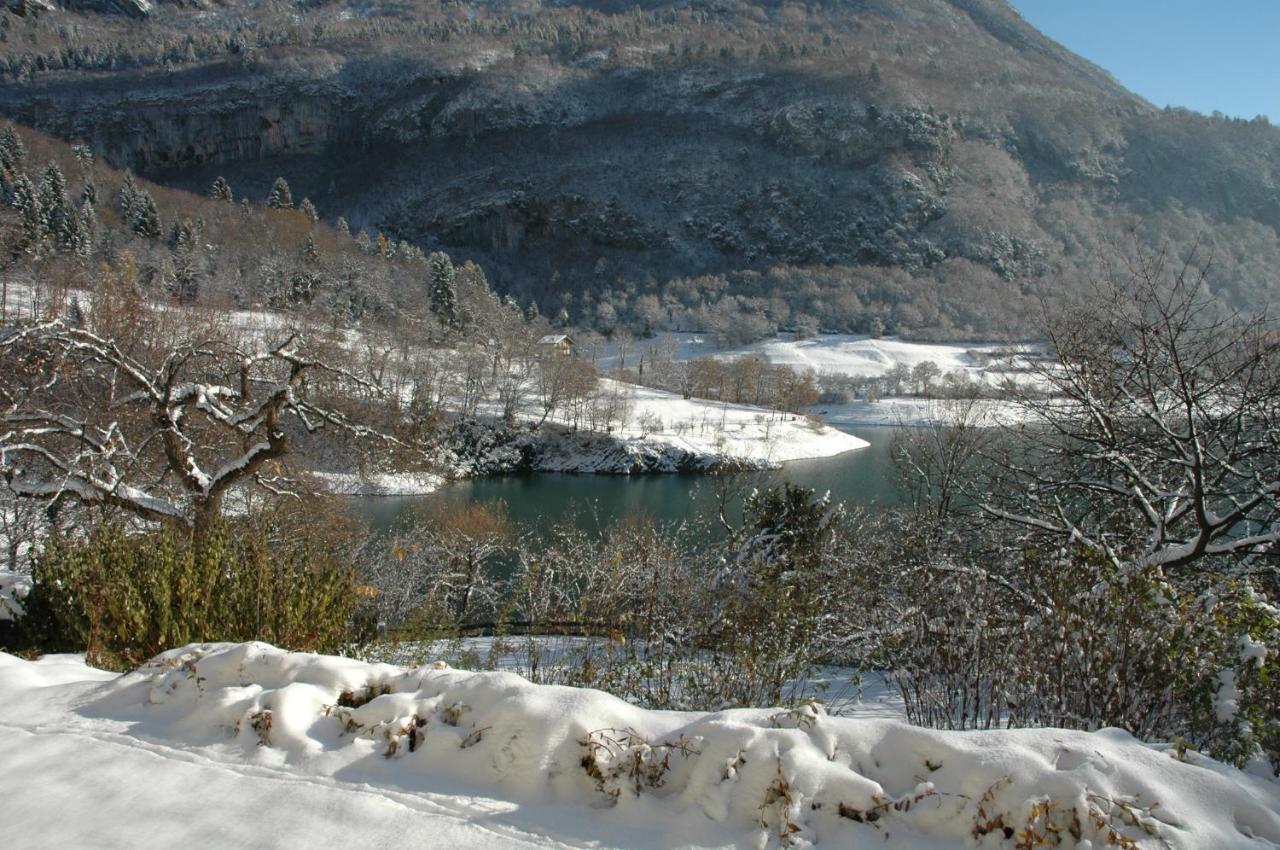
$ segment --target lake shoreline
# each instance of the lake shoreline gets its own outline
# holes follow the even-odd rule
[[[432,492],[419,495],[352,495],[349,504],[376,530],[386,530],[421,513],[455,505],[501,503],[514,522],[531,527],[548,527],[565,521],[595,534],[613,522],[632,516],[646,516],[660,522],[677,524],[692,521],[716,508],[718,490],[728,485],[748,491],[789,482],[851,505],[864,506],[897,504],[900,500],[891,449],[898,428],[878,426],[865,429],[868,446],[826,458],[792,460],[770,469],[743,469],[738,474],[746,480],[733,483],[734,475],[714,475],[703,472],[679,472],[624,475],[569,471],[530,471],[480,475],[454,480]]]

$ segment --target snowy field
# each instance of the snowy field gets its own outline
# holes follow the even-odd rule
[[[877,427],[887,426],[920,427],[946,423],[954,420],[957,408],[944,400],[907,397],[892,397],[876,401],[861,400],[845,404],[820,404],[813,407],[812,412],[830,425],[840,428]],[[1028,416],[1014,401],[984,400],[973,400],[974,410],[966,412],[966,418],[975,424],[992,427],[1020,422]]]
[[[864,335],[830,334],[799,340],[787,334],[736,349],[716,349],[710,336],[693,333],[665,332],[652,339],[630,342],[626,364],[634,368],[642,353],[654,346],[668,346],[680,361],[706,356],[727,359],[757,354],[771,363],[821,375],[880,378],[899,366],[911,369],[926,361],[938,365],[940,375],[960,371],[972,382],[998,387],[1010,381],[1024,387],[1046,388],[1045,380],[1033,370],[1036,346],[988,342],[965,344],[941,344],[910,342],[894,338],[873,338]],[[840,428],[867,426],[920,426],[940,421],[938,400],[904,396],[839,405],[817,405],[811,411],[830,424]],[[990,402],[986,404],[992,425],[1015,421],[1022,416],[1013,402]],[[615,368],[619,362],[616,347],[605,344],[596,364],[602,368]]]
[[[875,377],[883,376],[899,365],[911,368],[925,362],[934,362],[943,374],[957,370],[964,372],[970,379],[994,385],[1002,383],[1005,379],[1028,380],[1026,357],[1013,354],[1014,347],[991,343],[956,345],[909,342],[893,338],[874,338],[858,335],[831,334],[800,340],[780,337],[717,356],[737,356],[743,354],[760,354],[772,363],[813,370],[817,374]]]
[[[714,454],[773,465],[793,460],[828,457],[867,447],[866,441],[816,420],[747,405],[729,404],[700,399],[684,399],[678,395],[644,387],[624,385],[630,401],[630,410],[626,426],[619,432],[620,436],[686,450],[693,454]]]
[[[1170,747],[1145,746],[1119,730],[952,733],[913,728],[892,720],[830,717],[818,710],[737,710],[709,714],[643,711],[599,691],[533,685],[510,673],[469,673],[435,665],[410,669],[279,651],[262,644],[194,646],[166,653],[136,673],[121,677],[87,668],[77,656],[52,656],[34,663],[0,653],[0,796],[5,802],[4,847],[257,848],[447,847],[451,848],[872,847],[899,850],[1012,847],[1026,835],[1045,835],[1043,846],[1272,850],[1280,843],[1280,785],[1190,753],[1180,762]]]
[[[991,342],[952,344],[910,342],[893,337],[873,338],[866,335],[844,334],[826,334],[799,340],[787,333],[743,347],[726,349],[717,348],[709,335],[679,332],[664,332],[649,340],[634,340],[628,346],[627,365],[634,368],[642,352],[654,346],[669,346],[679,361],[701,357],[732,358],[748,355],[760,355],[770,362],[816,373],[848,376],[881,377],[900,364],[912,368],[923,362],[934,362],[943,374],[958,369],[974,380],[996,385],[1008,377],[1021,381],[1029,380],[1030,354],[1036,351],[1034,345]],[[616,346],[605,343],[596,364],[602,368],[614,368],[619,364]]]

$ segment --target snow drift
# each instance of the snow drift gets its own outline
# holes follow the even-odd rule
[[[470,673],[436,665],[411,668],[281,651],[263,643],[188,646],[162,654],[139,670],[84,691],[74,712],[80,720],[115,723],[134,739],[209,754],[212,758],[342,781],[359,780],[396,794],[441,778],[535,807],[546,804],[572,814],[605,816],[628,836],[647,835],[649,845],[856,846],[907,848],[1062,846],[1069,847],[1273,848],[1280,843],[1280,786],[1197,755],[1143,744],[1120,731],[1081,732],[1046,730],[952,733],[914,728],[895,721],[829,717],[816,705],[790,710],[736,710],[707,714],[645,711],[599,691],[535,685],[509,672]],[[38,665],[0,655],[0,691],[36,687]],[[333,846],[351,846],[336,823]],[[562,816],[554,832],[573,831]]]

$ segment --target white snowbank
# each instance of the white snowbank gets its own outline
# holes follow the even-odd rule
[[[598,691],[534,685],[510,673],[470,673],[437,666],[412,669],[281,651],[262,644],[190,646],[166,653],[135,673],[101,685],[95,672],[84,669],[83,682],[68,682],[64,661],[47,677],[44,666],[0,654],[0,723],[5,726],[0,792],[9,804],[4,829],[9,838],[63,836],[78,825],[101,846],[228,845],[337,847],[370,846],[370,812],[389,798],[420,815],[413,834],[435,846],[484,846],[477,833],[458,828],[458,818],[488,832],[490,845],[528,841],[545,846],[871,846],[895,849],[1010,847],[1024,829],[1056,836],[1056,847],[1101,848],[1131,838],[1138,847],[1273,849],[1280,841],[1280,786],[1193,754],[1178,762],[1171,748],[1149,747],[1114,729],[1091,733],[1050,730],[947,734],[888,721],[828,717],[817,709],[728,711],[710,714],[644,711]],[[213,764],[243,783],[214,777],[208,794],[197,787],[189,770]],[[131,815],[139,804],[143,813],[167,812],[158,825]],[[290,812],[306,804],[307,825]],[[397,827],[409,827],[403,812],[393,816]],[[169,844],[147,838],[154,827]],[[69,801],[82,803],[66,818]]]
[[[679,395],[645,387],[626,385],[631,404],[626,426],[618,435],[652,444],[669,446],[697,455],[717,455],[772,465],[803,459],[828,457],[866,447],[866,441],[816,420],[748,405],[730,404],[695,398],[685,399]]]
[[[511,672],[544,682],[555,681],[555,675],[574,676],[594,657],[609,650],[612,638],[544,634],[540,635],[500,636],[481,635],[422,641],[385,642],[369,648],[370,654],[362,655],[363,660],[403,665],[420,665],[423,659],[441,660],[455,667]],[[823,702],[828,712],[835,715],[907,720],[906,708],[900,692],[884,671],[860,670],[851,666],[818,666],[801,681],[788,683],[784,692]]]
[[[0,572],[0,621],[7,621],[14,620],[22,616],[23,612],[21,601],[33,589],[30,574],[16,573],[5,570]]]

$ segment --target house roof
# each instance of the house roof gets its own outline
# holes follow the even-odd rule
[[[573,344],[572,338],[565,334],[550,334],[544,336],[539,340],[539,344],[546,345],[556,345],[566,343]]]

